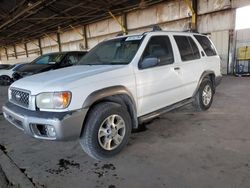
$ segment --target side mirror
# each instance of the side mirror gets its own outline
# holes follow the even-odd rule
[[[149,58],[144,58],[139,64],[139,69],[145,69],[157,66],[159,63],[159,59],[155,57],[151,57]]]

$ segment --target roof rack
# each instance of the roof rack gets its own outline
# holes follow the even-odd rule
[[[117,34],[116,37],[119,37],[124,35],[125,34],[121,32]]]
[[[145,35],[151,32],[163,31],[164,32],[160,26],[156,24],[157,25],[153,25],[152,28],[152,30],[150,31],[146,31],[141,34],[144,35]],[[185,29],[187,30],[177,31],[171,31],[174,32],[183,32],[196,33],[200,33],[196,30],[192,29]],[[123,33],[119,33],[115,36],[118,37],[122,36],[125,34]]]
[[[200,33],[196,30],[192,29],[186,29],[188,30],[184,30],[181,32],[185,32],[196,33]]]
[[[150,32],[162,31],[162,28],[158,25],[153,25],[152,27],[152,31],[147,31],[142,34],[143,35],[144,35]]]
[[[153,31],[162,31],[162,29],[159,25],[154,25],[153,28],[152,32]]]

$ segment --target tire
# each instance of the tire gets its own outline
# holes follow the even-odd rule
[[[79,140],[83,150],[91,157],[98,160],[102,160],[110,158],[114,156],[120,152],[124,148],[128,142],[130,134],[131,134],[132,128],[131,118],[126,108],[119,104],[110,102],[107,102],[98,104],[91,109],[86,120],[85,126],[83,131]],[[114,130],[116,126],[117,130]]]
[[[209,78],[204,78],[200,86],[198,91],[194,97],[193,105],[197,112],[198,111],[205,111],[209,109],[211,105],[213,100],[214,90],[212,82]]]
[[[2,86],[4,84],[2,76],[0,76],[0,85]]]
[[[10,85],[12,83],[12,79],[8,76],[7,75],[3,75],[2,77],[1,75],[1,85],[6,86]]]

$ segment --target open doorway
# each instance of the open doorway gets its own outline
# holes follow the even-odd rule
[[[236,51],[235,55],[236,63],[234,68],[235,74],[240,76],[243,75],[250,75],[250,20],[249,22],[250,14],[250,6],[245,6],[247,7],[238,8],[236,11],[236,22],[235,26],[236,34]]]
[[[250,28],[250,20],[249,22],[250,14],[250,6],[245,6],[247,7],[242,7],[237,9],[236,12],[236,25],[235,29],[237,30],[246,29]]]

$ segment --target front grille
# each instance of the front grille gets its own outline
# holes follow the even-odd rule
[[[11,89],[11,102],[12,102],[23,107],[28,108],[29,106],[29,92],[23,91],[16,89]]]

